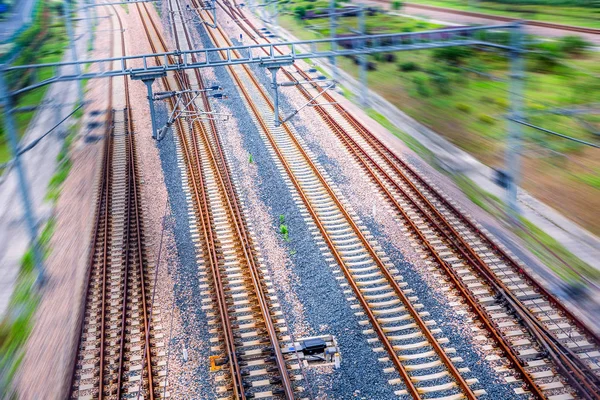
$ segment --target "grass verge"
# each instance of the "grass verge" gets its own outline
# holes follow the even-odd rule
[[[488,1],[472,1],[467,2],[459,0],[413,0],[411,3],[428,5],[449,8],[458,10],[511,17],[521,19],[525,19],[543,21],[561,24],[595,28],[600,28],[600,8],[550,4],[546,5],[540,4],[510,4]]]
[[[10,397],[13,392],[12,382],[24,356],[24,347],[32,329],[33,318],[39,302],[39,296],[35,288],[37,273],[34,268],[33,250],[29,249],[21,261],[21,267],[14,291],[11,298],[7,314],[0,322],[0,393],[7,393]],[[51,218],[46,224],[40,236],[39,243],[45,259],[50,254],[49,243],[54,231],[55,223]]]

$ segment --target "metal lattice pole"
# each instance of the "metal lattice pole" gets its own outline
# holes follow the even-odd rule
[[[66,0],[63,4],[63,8],[65,16],[65,20],[66,28],[69,39],[69,44],[72,56],[73,61],[77,62],[77,53],[75,44],[73,31],[69,5],[71,0]],[[83,82],[79,79],[78,86],[78,104],[83,104]],[[79,75],[81,74],[81,68],[79,63],[76,63],[74,66],[76,74]]]
[[[360,96],[360,102],[363,107],[368,107],[368,92],[367,69],[367,65],[368,59],[366,54],[362,54],[359,56],[360,60],[360,71],[359,71],[361,86],[362,88]],[[361,3],[359,13],[359,30],[361,35],[366,35],[365,8]],[[362,40],[360,44],[362,48],[366,47],[366,41]]]
[[[335,11],[336,13],[336,0],[330,0],[330,35],[333,40],[336,36],[336,31],[337,25]],[[337,67],[336,60],[336,56],[331,56],[330,61],[332,68],[332,76],[333,80],[337,81],[338,79]],[[333,41],[331,45],[332,52],[336,53],[337,49],[337,42]]]
[[[2,98],[1,102],[4,109],[4,128],[7,135],[9,144],[13,158],[13,164],[17,174],[22,200],[24,215],[30,237],[30,243],[33,253],[35,268],[38,274],[37,279],[38,284],[42,285],[45,279],[45,274],[42,254],[39,241],[36,220],[29,195],[29,190],[26,175],[20,159],[19,141],[13,115],[12,97],[9,92],[5,80],[5,73],[0,70],[0,93],[6,94]]]
[[[520,156],[522,144],[522,130],[520,124],[514,121],[519,121],[523,120],[523,113],[522,108],[523,98],[524,64],[522,45],[522,28],[518,24],[512,31],[511,39],[510,64],[509,98],[510,106],[509,119],[507,123],[508,135],[505,156],[506,187],[507,193],[507,203],[510,213],[515,214],[519,214],[519,208],[517,202],[517,194],[520,177]]]

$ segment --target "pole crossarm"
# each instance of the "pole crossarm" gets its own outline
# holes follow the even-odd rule
[[[148,73],[162,73],[170,71],[244,64],[272,62],[293,62],[300,59],[323,58],[413,50],[455,46],[488,46],[512,51],[512,46],[479,40],[476,36],[477,32],[517,29],[518,24],[501,25],[443,29],[419,32],[352,36],[302,41],[247,45],[218,48],[212,48],[165,52],[90,60],[0,67],[6,73],[45,68],[54,68],[54,75],[48,79],[34,83],[10,93],[16,95],[54,82],[101,78]],[[86,70],[82,67],[93,63],[100,72],[82,72],[78,74],[70,74],[63,71],[65,66],[81,66],[81,72]],[[127,68],[126,65],[143,65],[137,68]],[[162,58],[161,65],[156,65],[156,58]],[[115,63],[122,67],[114,68]],[[282,55],[275,50],[282,50]]]

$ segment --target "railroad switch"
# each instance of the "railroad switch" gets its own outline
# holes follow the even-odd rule
[[[335,337],[331,335],[325,335],[297,339],[299,340],[281,349],[283,354],[296,355],[299,360],[303,361],[305,366],[312,365],[318,366],[329,365],[333,365],[336,369],[340,367],[341,358]]]

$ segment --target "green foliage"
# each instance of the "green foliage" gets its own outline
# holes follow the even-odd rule
[[[581,37],[576,35],[570,36],[565,36],[560,39],[559,43],[559,47],[562,52],[566,54],[573,55],[579,55],[583,54],[585,50],[589,48],[592,45]]]
[[[599,173],[579,174],[577,175],[577,179],[590,186],[596,189],[600,189],[600,171],[597,172]]]
[[[451,89],[450,80],[447,74],[441,71],[434,71],[431,74],[431,80],[441,94],[451,94]]]
[[[0,322],[0,394],[9,393],[11,382],[23,358],[23,347],[29,337],[32,327],[32,319],[36,310],[39,298],[35,288],[36,275],[34,271],[33,253],[31,249],[26,252],[21,261],[21,270],[17,279],[16,285],[10,301],[8,314]],[[55,224],[53,219],[49,219],[40,236],[39,243],[44,259],[49,255],[49,243],[54,231]]]
[[[457,103],[456,105],[456,109],[464,113],[471,113],[471,106],[467,105],[469,104],[461,103]]]
[[[283,235],[283,239],[287,242],[289,242],[289,231],[287,225],[283,224],[280,224],[279,230],[281,235]]]
[[[72,162],[69,156],[69,150],[72,142],[77,132],[78,123],[70,128],[70,132],[66,137],[60,152],[57,156],[58,167],[48,184],[48,191],[45,198],[56,202],[59,198],[61,187],[68,175],[72,166]]]
[[[420,71],[420,66],[414,62],[410,61],[408,62],[404,62],[399,65],[399,69],[404,72]]]
[[[478,116],[478,120],[483,123],[489,125],[494,125],[496,121],[496,119],[486,114],[482,114]]]
[[[306,7],[302,6],[296,6],[293,11],[296,18],[298,19],[302,19],[305,17],[306,13]]]
[[[508,110],[509,106],[509,103],[507,99],[505,98],[497,97],[499,98],[494,99],[494,103],[498,106],[503,109]]]
[[[464,46],[458,46],[456,47],[447,47],[439,48],[434,50],[433,55],[434,60],[443,61],[452,64],[460,65],[464,60],[468,58],[473,56],[473,51],[471,48]]]
[[[428,87],[425,78],[421,76],[416,76],[413,80],[416,90],[418,94],[424,97],[428,97],[432,94]]]
[[[540,52],[531,53],[530,57],[532,61],[531,70],[535,72],[544,73],[553,73],[560,64],[560,58],[554,53],[546,51],[538,51]]]
[[[403,5],[402,1],[398,0],[394,0],[391,6],[393,10],[397,10],[401,9]]]

